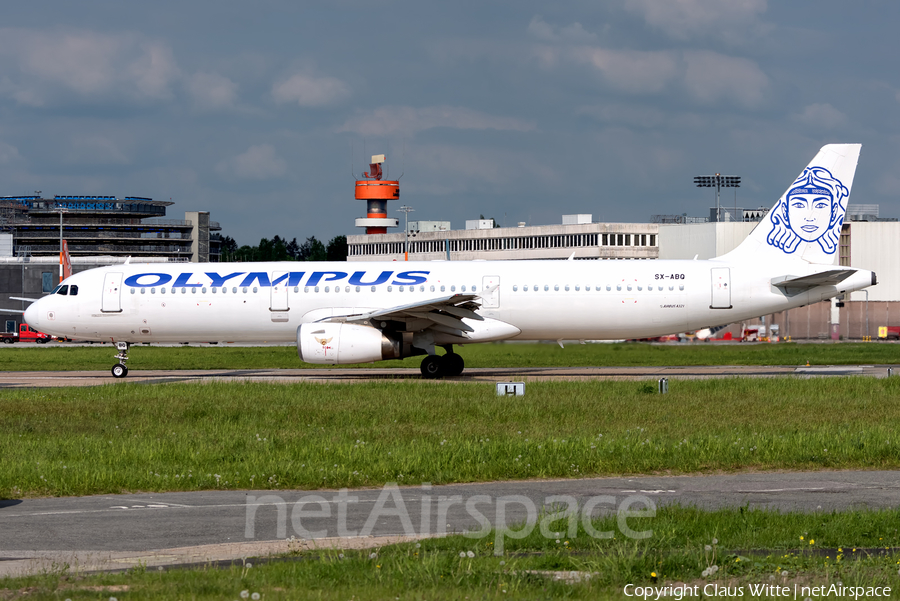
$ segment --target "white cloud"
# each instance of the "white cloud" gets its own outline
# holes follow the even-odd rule
[[[661,91],[666,85],[678,75],[679,67],[676,54],[669,52],[655,51],[612,50],[601,48],[584,46],[574,50],[573,55],[578,60],[585,61],[601,73],[604,79],[613,87],[629,93],[653,93]]]
[[[187,89],[197,107],[207,109],[215,109],[232,107],[236,97],[238,86],[229,78],[213,73],[198,72],[189,78],[186,83]]]
[[[527,29],[528,33],[542,41],[549,42],[589,43],[596,40],[597,35],[586,31],[580,23],[576,22],[566,26],[555,26],[547,23],[539,14],[532,18]]]
[[[171,86],[181,76],[170,49],[162,43],[149,41],[138,35],[111,35],[92,32],[52,32],[7,28],[0,31],[0,94],[13,98],[22,105],[42,106],[72,94],[85,98],[127,97],[138,100],[169,98],[172,93]]]
[[[744,33],[757,23],[758,16],[767,10],[767,0],[626,0],[625,5],[626,9],[642,16],[651,27],[662,31],[673,38],[682,40],[699,35],[712,36],[733,35],[737,32]]]
[[[302,107],[312,107],[323,106],[343,100],[350,95],[350,88],[344,82],[332,77],[319,77],[298,73],[274,85],[272,89],[273,97],[277,103],[291,103],[295,102]]]
[[[16,159],[21,158],[21,156],[17,148],[0,140],[0,164],[6,164],[11,162]]]
[[[286,161],[278,156],[274,147],[270,144],[262,144],[249,147],[244,153],[223,161],[217,165],[216,170],[221,174],[246,179],[265,180],[280,177],[286,173],[287,167]]]
[[[371,111],[361,112],[349,119],[339,128],[338,132],[352,132],[364,135],[402,134],[409,135],[425,130],[440,127],[458,129],[530,131],[535,129],[535,124],[510,117],[500,117],[461,107],[441,106],[418,108],[403,106],[386,106]]]
[[[793,116],[794,119],[804,124],[819,128],[832,129],[846,123],[847,119],[846,115],[828,103],[815,103],[805,107],[800,113]]]
[[[687,67],[684,82],[689,94],[704,104],[713,104],[723,100],[729,100],[748,108],[758,107],[762,102],[768,85],[768,78],[755,63],[747,59],[727,56],[707,51],[694,51],[684,53],[684,59]]]

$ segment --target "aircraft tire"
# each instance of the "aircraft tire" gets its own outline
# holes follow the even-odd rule
[[[452,377],[461,375],[465,366],[464,359],[459,354],[453,353],[443,355],[442,360],[444,364],[444,375]]]
[[[428,355],[422,362],[420,366],[420,370],[424,379],[435,379],[440,378],[445,374],[444,363],[441,356],[434,355]]]
[[[116,378],[123,378],[127,376],[128,372],[128,368],[123,364],[117,364],[112,367],[111,374]]]

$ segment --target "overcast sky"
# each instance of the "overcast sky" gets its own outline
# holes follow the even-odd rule
[[[185,210],[207,210],[240,244],[255,244],[264,236],[329,238],[355,232],[354,219],[365,215],[364,202],[353,199],[353,172],[359,177],[372,154],[386,153],[390,178],[401,176],[401,202],[390,203],[390,217],[402,203],[414,207],[413,219],[450,220],[455,229],[482,213],[508,225],[561,223],[561,214],[592,213],[595,220],[645,222],[656,213],[707,215],[714,193],[693,187],[693,176],[720,172],[744,177],[736,198],[739,207],[771,206],[823,143],[859,142],[864,145],[850,203],[880,203],[882,216],[900,217],[900,42],[900,2],[722,0],[499,1],[411,2],[181,1],[131,2],[91,0],[47,2],[5,2],[0,23],[0,194],[101,194],[173,199],[170,218],[182,218]],[[735,203],[730,191],[722,202]]]

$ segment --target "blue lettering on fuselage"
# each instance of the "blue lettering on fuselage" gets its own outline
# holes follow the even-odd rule
[[[224,275],[214,272],[205,272],[201,275],[189,271],[178,274],[171,286],[176,287],[197,287],[209,286],[215,288],[224,287],[228,281],[243,276],[240,286],[247,287],[258,283],[258,287],[270,287],[280,284],[290,286],[300,286],[306,272],[274,272],[281,274],[276,277],[266,272],[235,272]],[[376,277],[373,272],[357,271],[350,275],[348,283],[354,286],[374,286],[388,283],[393,274],[395,278],[390,283],[394,285],[418,285],[426,282],[431,271],[411,271],[401,272],[394,275],[394,271],[381,271]],[[129,276],[123,281],[126,286],[137,288],[144,288],[164,286],[174,279],[172,274],[150,272]],[[315,271],[310,274],[304,286],[316,286],[324,282],[334,282],[348,278],[348,273],[335,271]],[[192,279],[198,281],[195,276],[209,278],[210,283],[187,283]]]
[[[306,286],[314,286],[319,285],[320,281],[329,282],[337,281],[346,278],[348,274],[344,272],[332,272],[328,271],[320,272],[312,272]],[[332,276],[330,277],[324,277],[326,276]]]
[[[275,278],[271,281],[271,285],[275,286],[287,280],[286,286],[299,286],[305,272],[288,272],[277,278]]]
[[[170,274],[160,273],[147,273],[131,276],[124,281],[125,285],[133,287],[150,287],[161,286],[172,280],[172,276]],[[142,278],[148,278],[150,277],[157,277],[156,281],[148,283],[143,283],[139,281]]]
[[[429,272],[421,271],[410,271],[406,272],[397,273],[396,279],[391,283],[394,285],[414,285],[421,284],[427,281],[427,276]]]
[[[361,281],[365,278],[366,272],[362,271],[357,271],[351,276],[348,283],[354,286],[370,286],[379,285],[387,282],[392,274],[392,271],[383,271],[374,281],[368,282]]]
[[[175,287],[201,287],[203,284],[189,284],[187,280],[191,279],[192,273],[181,273],[176,280],[173,285]]]
[[[263,272],[249,272],[240,285],[242,287],[249,287],[254,281],[258,281],[260,287],[270,287],[271,285],[267,273]]]
[[[224,286],[226,281],[241,275],[246,272],[235,272],[225,276],[221,276],[217,273],[213,272],[206,272],[206,275],[211,278],[210,287],[220,287]]]

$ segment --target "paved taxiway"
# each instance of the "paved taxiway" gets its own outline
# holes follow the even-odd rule
[[[154,494],[104,495],[73,498],[52,498],[0,501],[0,575],[31,573],[64,563],[84,571],[122,569],[141,563],[149,567],[237,559],[317,546],[372,547],[422,536],[478,529],[480,524],[464,504],[477,495],[483,495],[476,506],[492,523],[496,523],[497,498],[518,495],[540,509],[552,495],[571,495],[582,506],[594,496],[609,495],[599,508],[612,510],[629,496],[638,495],[651,499],[658,506],[674,503],[710,508],[744,506],[782,510],[827,511],[854,508],[886,508],[900,505],[900,471],[835,471],[804,473],[759,473],[701,476],[657,476],[509,482],[401,488],[396,492],[408,512],[412,531],[395,515],[381,514],[365,537],[359,536],[383,495],[382,508],[397,508],[397,498],[380,489],[350,491],[343,497],[336,491],[213,491]],[[505,524],[524,523],[528,508],[519,501],[505,504]],[[303,533],[295,529],[298,524],[308,532],[319,531],[308,541],[287,542],[285,538]],[[325,505],[296,503],[308,494],[320,495]],[[340,513],[346,515],[344,532],[338,532]],[[283,500],[281,519],[276,504]]]
[[[855,376],[886,377],[891,369],[894,374],[900,375],[900,365],[841,365],[837,366],[677,366],[642,367],[535,367],[513,368],[468,368],[461,377],[447,379],[450,381],[473,382],[569,380],[651,380],[665,377],[674,380],[737,377],[770,377],[789,376],[808,377]],[[310,382],[348,383],[378,380],[421,379],[419,369],[359,368],[264,369],[206,370],[143,370],[134,365],[125,381],[145,383],[224,382],[247,381],[287,383]],[[118,381],[107,371],[35,371],[31,372],[0,372],[0,388],[38,388],[68,386],[95,386]]]

